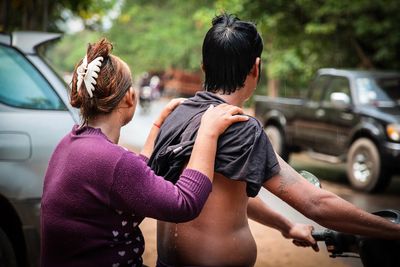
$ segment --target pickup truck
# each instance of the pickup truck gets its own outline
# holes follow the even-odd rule
[[[400,73],[394,72],[346,70],[334,69],[320,69],[304,97],[299,99],[261,96],[255,96],[255,115],[262,122],[275,150],[283,159],[288,160],[291,152],[308,151],[312,157],[333,163],[346,162],[347,177],[351,185],[356,189],[368,192],[382,191],[389,183],[393,175],[400,173]]]

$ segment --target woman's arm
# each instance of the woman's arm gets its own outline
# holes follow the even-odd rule
[[[152,126],[146,140],[142,150],[140,154],[144,155],[146,158],[150,158],[154,148],[155,141],[159,131],[159,129],[165,120],[174,109],[186,99],[184,98],[175,98],[177,99],[172,99],[166,106],[155,121]]]
[[[154,218],[160,220],[174,222],[182,222],[190,220],[198,216],[213,186],[207,176],[195,170],[187,169],[181,174],[178,181],[175,185],[171,182],[166,180],[162,177],[155,174],[147,164],[136,155],[127,151],[121,158],[115,168],[114,179],[110,191],[110,199],[109,204],[112,208],[141,216]]]
[[[355,206],[332,193],[318,188],[308,182],[289,165],[277,155],[281,169],[280,173],[264,183],[264,187],[287,203],[307,217],[324,226],[333,230],[356,234],[381,238],[394,239],[400,239],[400,226],[378,216],[373,215]]]
[[[137,156],[128,152],[120,159],[115,169],[114,180],[110,193],[110,205],[116,209],[134,212],[146,217],[150,217],[166,221],[181,222],[190,220],[198,216],[211,190],[217,141],[220,134],[222,134],[228,126],[235,122],[248,120],[248,116],[232,116],[243,111],[239,108],[227,105],[228,104],[222,104],[216,107],[210,107],[203,116],[201,122],[190,159],[188,165],[175,185],[159,176],[155,175],[153,171]]]

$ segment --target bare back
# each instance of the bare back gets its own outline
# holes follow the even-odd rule
[[[190,222],[177,224],[164,222],[159,221],[157,226],[158,254],[160,260],[165,263],[176,266],[253,266],[256,260],[257,250],[255,242],[248,225],[247,212],[248,198],[246,194],[246,183],[231,180],[218,173],[214,173],[213,190],[208,199],[202,211],[198,217]]]

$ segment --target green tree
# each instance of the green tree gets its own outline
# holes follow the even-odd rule
[[[86,30],[70,35],[64,35],[61,41],[55,45],[51,44],[47,49],[45,55],[44,55],[48,61],[61,76],[66,72],[72,72],[74,68],[76,63],[85,56],[88,44],[95,42],[105,35],[105,34],[99,31]]]
[[[60,0],[56,1],[50,0],[29,0],[25,1],[15,0],[2,0],[0,4],[0,31],[9,32],[15,30],[29,30],[52,31],[60,31],[57,22],[64,19],[62,15],[64,12],[69,11],[74,15],[81,17],[87,26],[95,26],[99,25],[106,12],[115,5],[116,0]]]
[[[397,0],[362,0],[356,1],[334,0],[216,0],[189,1],[171,0],[162,2],[154,0],[125,1],[120,15],[114,22],[112,28],[107,32],[96,31],[81,33],[74,37],[64,37],[64,46],[60,63],[72,66],[81,56],[71,61],[75,54],[74,47],[78,47],[79,55],[83,54],[87,43],[96,41],[102,35],[108,36],[114,44],[115,52],[128,62],[135,74],[150,70],[163,70],[172,67],[194,70],[199,69],[201,58],[201,47],[204,36],[211,24],[211,18],[224,11],[238,15],[242,19],[255,22],[263,37],[265,46],[263,57],[263,76],[267,77],[269,94],[276,95],[299,94],[298,88],[306,87],[317,69],[322,67],[378,69],[400,69],[400,12],[400,6]],[[259,90],[266,90],[261,83]]]
[[[196,16],[196,12],[200,6],[212,6],[212,1],[197,1],[191,0],[185,1],[173,0],[161,2],[148,0],[149,1],[127,1],[123,7],[121,15],[114,23],[109,33],[109,37],[114,43],[116,53],[126,60],[131,67],[134,73],[151,70],[164,70],[170,67],[174,67],[191,70],[199,70],[201,61],[201,47],[203,37],[208,25],[204,25],[202,21]]]
[[[323,67],[378,69],[400,69],[400,22],[399,12],[400,6],[397,0],[385,0],[381,1],[367,0],[354,1],[340,0],[246,0],[238,1],[218,0],[215,7],[235,13],[242,17],[254,20],[263,34],[265,45],[264,59],[267,65],[266,70],[271,85],[280,85],[280,94],[287,92],[292,88],[305,86],[317,69]]]

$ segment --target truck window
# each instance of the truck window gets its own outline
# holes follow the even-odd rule
[[[394,77],[392,78],[360,78],[356,79],[356,86],[358,99],[361,104],[365,105],[386,106],[392,106],[400,103],[400,77]]]
[[[322,75],[318,77],[317,77],[313,84],[312,84],[309,96],[309,100],[315,102],[320,102],[325,88],[331,78],[331,76],[327,75]]]
[[[331,100],[330,98],[332,93],[337,92],[345,93],[351,100],[351,97],[350,84],[348,79],[344,77],[333,77],[332,80],[326,90],[323,100],[324,103],[328,103],[332,101]]]

